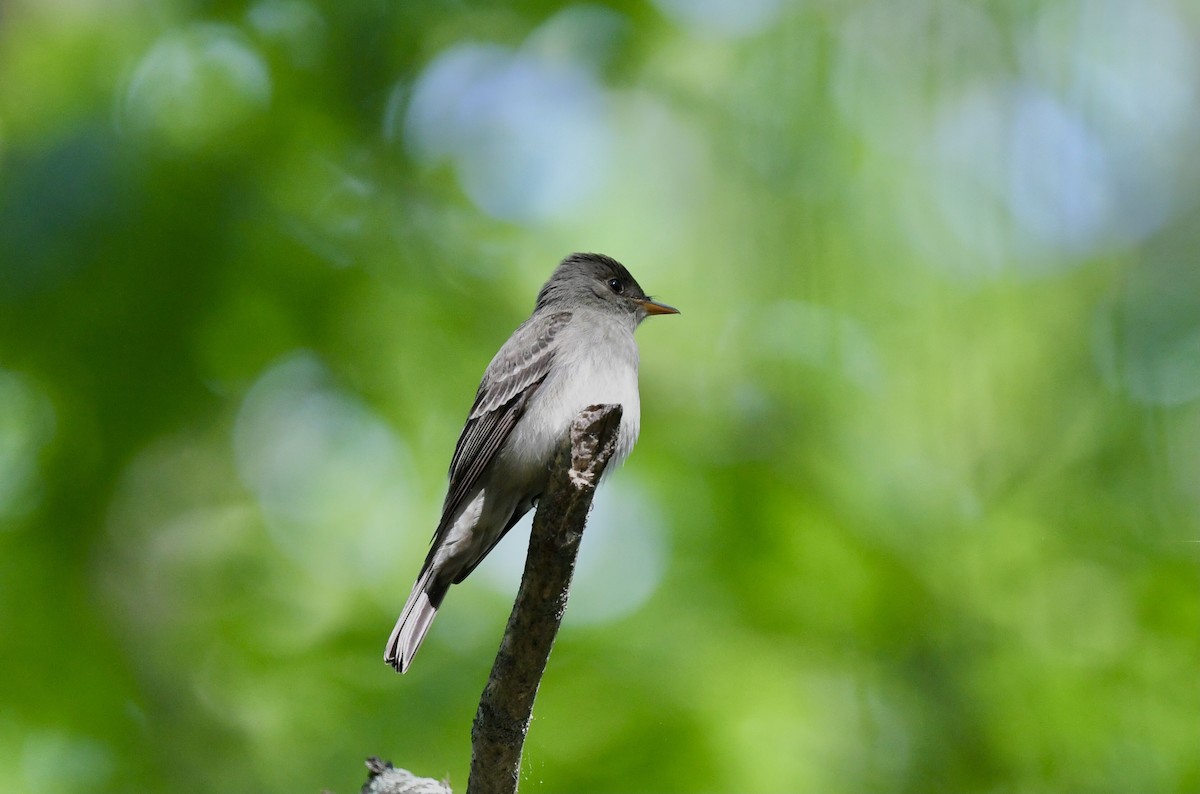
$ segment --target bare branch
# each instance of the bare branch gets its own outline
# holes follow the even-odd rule
[[[467,794],[512,794],[517,791],[522,748],[531,720],[535,697],[566,607],[569,588],[582,535],[596,486],[613,452],[622,414],[621,405],[596,405],[584,410],[573,422],[569,437],[557,453],[547,490],[539,502],[532,529],[522,583],[472,728],[472,760]]]
[[[580,543],[596,487],[614,451],[622,414],[621,405],[592,405],[574,419],[570,432],[555,456],[547,488],[536,511],[521,585],[472,728],[472,760],[466,794],[515,794],[518,788],[521,753],[531,720],[534,701],[567,603],[568,594]],[[449,786],[429,778],[418,778],[374,757],[367,761],[370,777],[362,794],[451,794]]]

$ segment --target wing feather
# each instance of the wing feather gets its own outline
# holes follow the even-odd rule
[[[570,319],[570,313],[560,312],[545,318],[532,318],[518,329],[495,356],[484,375],[466,424],[457,443],[449,472],[449,486],[436,536],[445,530],[477,486],[481,476],[522,416],[529,401],[549,373],[554,353],[553,340]]]

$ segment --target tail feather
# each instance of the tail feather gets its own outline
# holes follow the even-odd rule
[[[385,661],[401,673],[406,672],[423,641],[435,617],[445,591],[444,585],[439,592],[435,592],[436,586],[431,587],[433,576],[433,569],[430,565],[423,570],[416,583],[389,638],[385,651]]]

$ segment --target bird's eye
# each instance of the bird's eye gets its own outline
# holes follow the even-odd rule
[[[619,279],[613,278],[608,281],[607,283],[610,288],[614,293],[619,294],[623,292],[623,285]]]

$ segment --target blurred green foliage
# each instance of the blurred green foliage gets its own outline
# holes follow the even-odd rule
[[[435,526],[450,451],[481,372],[561,255],[597,249],[623,259],[647,289],[685,312],[642,327],[643,434],[637,453],[604,490],[583,551],[578,588],[543,685],[525,757],[524,791],[951,792],[1179,792],[1200,790],[1200,237],[1200,17],[1194,4],[1108,0],[850,2],[460,3],[13,0],[0,6],[0,781],[3,791],[355,791],[368,753],[465,787],[470,722],[510,605],[523,547],[518,532],[449,600],[412,672],[400,679],[381,662],[382,646]]]

